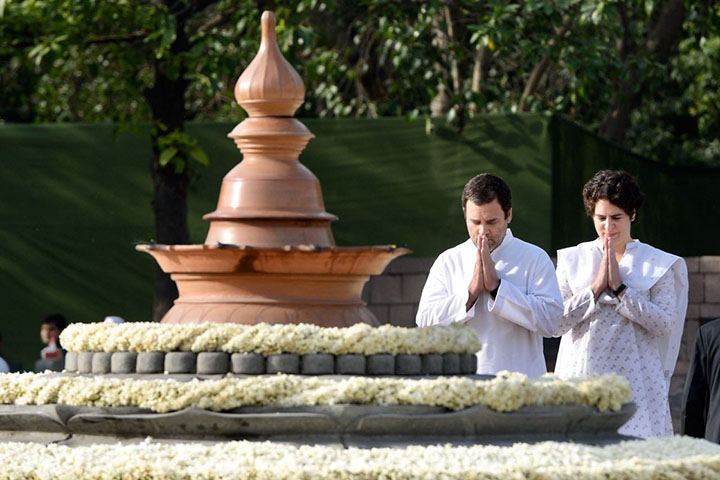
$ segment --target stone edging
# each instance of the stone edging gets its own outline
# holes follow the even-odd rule
[[[256,375],[277,373],[311,375],[397,375],[402,376],[425,375],[460,375],[475,374],[477,366],[477,357],[473,354],[446,353],[442,354],[374,354],[370,355],[354,354],[333,355],[329,354],[300,354],[284,353],[265,356],[257,353],[193,352],[170,352],[67,352],[65,359],[65,371],[75,373],[110,374],[155,374],[159,373],[174,374],[192,373],[197,374],[221,374]]]
[[[636,410],[634,404],[625,403],[619,411],[599,412],[596,408],[581,404],[524,406],[514,412],[498,412],[479,404],[457,411],[449,411],[442,407],[402,405],[361,405],[341,404],[292,408],[264,407],[236,408],[228,411],[216,412],[193,407],[171,412],[157,413],[139,408],[92,407],[51,404],[40,406],[16,405],[0,405],[0,430],[61,432],[94,435],[117,435],[123,437],[202,437],[210,435],[216,438],[261,436],[267,439],[277,436],[297,435],[305,437],[313,435],[340,435],[391,436],[401,432],[403,438],[432,437],[446,442],[456,440],[458,436],[480,442],[507,441],[507,436],[523,442],[556,439],[598,442],[624,439],[616,432]]]

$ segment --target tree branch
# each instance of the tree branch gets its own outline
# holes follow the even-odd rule
[[[640,102],[648,80],[640,78],[640,72],[635,61],[628,68],[629,73],[619,86],[613,100],[614,107],[605,118],[599,129],[599,134],[609,140],[620,144],[624,142],[626,132],[630,124],[630,116]],[[657,61],[666,63],[682,32],[682,25],[685,18],[685,7],[684,0],[672,0],[663,5],[659,14],[648,34],[644,47],[637,55],[643,55],[654,56]]]
[[[143,39],[151,32],[143,30],[125,34],[112,35],[93,37],[86,40],[82,43],[89,44],[103,44],[121,42],[132,42]]]
[[[531,96],[535,91],[542,77],[547,70],[550,64],[550,60],[548,55],[544,55],[540,61],[536,63],[525,86],[518,105],[517,111],[522,112],[526,111],[526,104],[527,98]]]
[[[619,47],[620,55],[624,60],[635,47],[630,30],[626,5],[620,1],[617,5],[617,10],[623,34]]]
[[[518,112],[524,112],[526,109],[527,98],[534,94],[543,76],[546,72],[551,63],[549,55],[545,54],[537,64],[535,64],[526,84],[518,104]],[[572,18],[569,14],[563,17],[562,26],[548,42],[548,47],[552,47],[556,45],[559,39],[566,35],[570,28]]]
[[[453,88],[453,93],[457,95],[461,93],[461,85],[459,68],[459,64],[456,55],[452,52],[451,47],[455,42],[455,34],[453,21],[451,15],[450,7],[446,5],[442,7],[443,14],[447,27],[447,43],[446,45],[450,60],[450,71]]]
[[[659,61],[663,62],[667,60],[676,44],[682,31],[682,27],[685,17],[685,5],[683,1],[679,0],[674,0],[663,5],[659,16],[649,32],[645,47],[649,53],[655,55]]]
[[[471,83],[471,93],[478,95],[481,93],[481,88],[483,81],[485,81],[489,67],[489,50],[487,46],[482,44],[474,51],[473,67]],[[477,104],[473,101],[468,105],[470,112],[475,112],[477,109]]]
[[[208,20],[197,28],[197,31],[201,31],[204,32],[216,27],[224,25],[227,22],[232,18],[233,13],[231,10],[227,10],[220,14],[216,15]]]

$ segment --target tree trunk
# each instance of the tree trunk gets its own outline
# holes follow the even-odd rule
[[[519,102],[517,111],[522,112],[526,111],[526,104],[527,98],[533,94],[537,88],[543,75],[545,74],[550,63],[550,58],[546,55],[535,65],[522,94]]]
[[[614,98],[612,110],[606,117],[600,127],[599,134],[607,139],[620,144],[624,143],[626,132],[630,124],[630,118],[633,111],[640,103],[646,83],[646,79],[641,79],[635,62],[630,59],[629,73],[619,85],[618,90]],[[667,62],[682,32],[682,27],[685,17],[685,7],[684,0],[672,0],[663,6],[647,37],[644,48],[636,54],[641,55],[653,56],[656,61],[663,63]],[[628,55],[627,50],[631,42],[625,36],[621,45],[623,55]]]
[[[481,43],[474,53],[471,87],[471,92],[478,96],[481,92],[482,83],[486,80],[490,64],[490,59],[489,48]],[[479,108],[474,100],[468,106],[469,112],[476,112]]]
[[[525,86],[518,104],[518,112],[524,112],[527,108],[526,103],[528,98],[535,93],[543,77],[546,73],[551,64],[551,59],[547,53],[541,59],[534,67]],[[555,33],[554,37],[549,40],[548,47],[552,48],[565,37],[572,25],[573,19],[573,15],[564,15],[561,26]]]
[[[152,136],[152,156],[150,168],[153,185],[152,209],[154,214],[155,240],[158,244],[189,244],[189,232],[187,222],[187,190],[189,178],[186,165],[181,172],[176,173],[174,162],[162,167],[159,162],[160,150],[157,137],[163,133],[156,130]],[[168,127],[168,131],[184,128],[184,95],[187,84],[183,81],[168,79],[164,74],[158,73],[155,85],[146,92],[156,123],[161,122]],[[156,264],[155,271],[153,313],[153,320],[158,322],[172,306],[178,294],[175,284]],[[183,108],[182,116],[178,115],[177,108]]]
[[[153,140],[153,158],[151,164],[151,172],[153,183],[153,198],[152,203],[155,220],[156,243],[161,244],[189,244],[189,233],[187,223],[187,195],[188,177],[186,168],[182,173],[175,173],[173,164],[163,167],[159,165],[157,143]],[[175,284],[168,274],[164,273],[159,266],[155,264],[153,311],[153,321],[159,321],[172,306],[174,301],[179,295]]]
[[[452,48],[456,42],[455,26],[451,14],[450,7],[446,5],[443,8],[443,13],[447,28],[446,51],[449,57],[450,71],[454,96],[455,95],[461,95],[461,83],[459,63],[456,55]]]
[[[188,82],[185,78],[185,71],[182,67],[177,75],[169,76],[164,65],[161,61],[155,65],[155,83],[144,92],[152,112],[155,128],[151,136],[152,148],[152,156],[150,168],[153,185],[152,207],[155,221],[155,241],[159,244],[189,244],[189,232],[187,222],[187,197],[189,178],[186,158],[184,167],[178,173],[173,162],[161,167],[159,162],[160,150],[158,143],[158,137],[176,130],[183,130],[186,116],[185,99]],[[156,265],[155,272],[153,310],[153,321],[159,321],[172,306],[178,295],[176,286],[169,276]],[[171,49],[174,55],[187,51],[189,47],[184,31],[184,22],[178,21],[176,40]],[[164,125],[167,131],[160,131],[158,125]]]

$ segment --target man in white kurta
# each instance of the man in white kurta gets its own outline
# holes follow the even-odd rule
[[[466,323],[474,328],[482,344],[481,350],[477,354],[477,374],[494,374],[502,370],[518,371],[535,377],[546,372],[543,350],[543,336],[551,336],[562,316],[562,300],[551,260],[542,249],[514,237],[508,226],[512,218],[510,187],[500,177],[485,173],[476,176],[465,185],[462,197],[462,206],[469,237],[467,241],[442,253],[432,266],[421,296],[416,321],[419,326],[446,325],[458,322]]]
[[[562,313],[562,301],[551,260],[543,249],[514,237],[508,228],[502,242],[491,254],[497,274],[501,281],[494,300],[489,292],[484,292],[469,310],[465,309],[477,249],[471,239],[442,253],[433,264],[421,296],[416,322],[419,326],[442,325],[463,322],[472,326],[481,340],[482,348],[477,354],[479,374],[494,374],[501,370],[517,371],[533,376],[541,375],[546,372],[543,350],[543,336],[551,336]]]
[[[604,244],[598,239],[558,251],[557,278],[565,301],[564,316],[556,334],[563,334],[556,364],[555,373],[562,378],[579,377],[610,372],[615,372],[629,379],[633,392],[632,399],[638,410],[629,421],[619,429],[619,433],[643,437],[669,435],[673,434],[668,398],[669,385],[678,354],[687,305],[688,282],[686,265],[683,259],[636,240],[629,242],[618,265],[621,278],[626,287],[622,300],[606,290],[595,300],[591,285],[600,267]]]

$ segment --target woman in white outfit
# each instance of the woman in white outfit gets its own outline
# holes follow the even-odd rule
[[[673,435],[668,399],[669,383],[676,361],[687,308],[687,270],[684,260],[632,238],[631,227],[643,202],[643,195],[633,177],[624,171],[603,170],[595,174],[582,189],[586,212],[593,220],[598,238],[557,252],[557,276],[564,302],[563,320],[557,334],[562,336],[555,373],[562,378],[585,376],[596,373],[615,372],[628,378],[633,391],[632,400],[637,406],[637,413],[618,431],[623,434],[642,437]]]

